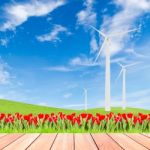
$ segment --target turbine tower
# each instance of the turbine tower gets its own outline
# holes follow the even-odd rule
[[[101,47],[95,60],[95,62],[97,61],[101,53],[105,46],[106,47],[107,45],[107,50],[105,50],[105,55],[106,53],[105,60],[105,111],[110,111],[111,109],[110,103],[111,101],[111,75],[110,60],[110,54],[111,56],[109,45],[110,47],[111,38],[116,37],[118,37],[120,35],[126,34],[130,32],[136,31],[138,29],[134,29],[123,32],[111,34],[112,35],[107,35],[101,31],[92,26],[91,26],[94,30],[100,34],[104,39],[104,41]]]
[[[87,89],[83,88],[84,92],[84,108],[86,112],[87,109]]]
[[[127,104],[126,99],[126,74],[127,68],[135,65],[139,63],[128,64],[130,65],[123,65],[120,63],[118,63],[121,68],[122,68],[118,76],[118,79],[121,75],[122,73],[122,109],[125,110],[126,108],[126,102]]]

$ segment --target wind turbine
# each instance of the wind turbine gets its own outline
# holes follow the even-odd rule
[[[84,94],[84,108],[86,112],[87,109],[87,89],[85,88],[83,88]]]
[[[138,64],[140,63],[135,63],[127,65],[123,65],[120,63],[118,63],[121,68],[121,70],[117,78],[118,79],[121,75],[121,73],[123,77],[122,78],[122,109],[125,110],[126,108],[126,74],[127,68],[133,66],[137,64]]]
[[[139,30],[138,29],[134,29],[122,32],[115,33],[110,35],[107,35],[101,31],[97,29],[93,26],[91,26],[94,30],[100,34],[104,39],[104,41],[99,51],[95,60],[95,62],[96,62],[100,55],[104,47],[107,46],[107,50],[105,50],[106,55],[105,62],[105,111],[110,111],[111,109],[110,105],[111,97],[111,88],[110,84],[111,76],[110,61],[110,47],[109,49],[111,38],[114,37],[119,37],[117,36],[125,34],[135,31]]]

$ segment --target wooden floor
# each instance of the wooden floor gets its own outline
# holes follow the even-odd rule
[[[119,150],[123,149],[128,150],[145,150],[150,149],[150,134],[0,134],[0,149],[7,150],[59,150],[95,150],[99,149],[104,150]]]

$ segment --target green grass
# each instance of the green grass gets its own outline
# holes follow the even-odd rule
[[[55,113],[62,112],[68,114],[75,112],[78,114],[86,111],[82,110],[73,110],[65,109],[50,107],[36,105],[13,101],[8,100],[0,99],[0,114],[1,112],[5,113],[9,113],[14,114],[12,113],[18,112],[22,114],[27,114],[32,113],[35,115],[41,113],[48,113],[48,114],[53,112]],[[0,133],[17,133],[21,132],[26,133],[54,133],[58,132],[63,133],[63,132],[72,133],[85,133],[90,132],[97,133],[101,132],[102,133],[108,132],[106,131],[100,131],[96,128],[88,131],[81,128],[76,128],[76,127],[71,129],[65,130],[59,129],[61,130],[50,128],[30,128],[26,130],[20,130],[16,128],[12,129],[9,127],[8,127],[4,129],[2,128],[0,128]],[[150,113],[150,110],[148,110],[137,108],[127,108],[124,112],[121,108],[117,107],[113,107],[111,111],[115,113],[127,113],[131,112],[135,114],[135,115],[139,113],[139,112],[144,113]],[[104,108],[95,108],[93,109],[89,109],[85,112],[94,114],[98,113],[105,114],[109,112],[105,112]],[[136,128],[126,131],[118,130],[113,132],[117,132],[121,133],[126,132],[130,133],[130,132],[134,133],[138,133],[142,132],[142,130]],[[145,130],[144,132],[150,132],[149,130]],[[108,131],[110,132],[112,132],[113,131]]]
[[[31,129],[23,130],[11,129],[7,128],[9,129],[3,129],[5,130],[0,129],[0,133],[148,133],[149,135],[150,131],[148,130],[144,131],[144,132],[140,130],[136,129],[132,129],[127,131],[120,130],[116,131],[110,131],[100,130],[102,131],[96,130],[89,130],[89,131],[81,129],[64,130],[55,130],[50,128],[46,129]]]
[[[139,112],[144,113],[150,113],[150,110],[147,110],[139,108],[126,108],[126,110],[122,110],[122,108],[118,107],[112,107],[111,112],[118,113],[127,113],[131,112],[135,114],[138,114]],[[96,108],[94,109],[89,109],[87,112],[95,114],[98,112],[102,112],[100,113],[105,114],[108,113],[103,109],[105,108]]]
[[[7,113],[13,113],[18,112],[23,114],[27,114],[31,113],[35,114],[42,113],[49,113],[53,112],[57,113],[61,111],[61,112],[68,113],[74,112],[73,110],[57,108],[42,106],[30,104],[25,103],[21,102],[12,101],[8,100],[0,99],[0,112]]]
[[[78,113],[85,112],[84,110],[73,110],[65,109],[50,107],[36,105],[24,103],[22,102],[11,101],[2,99],[0,99],[0,112],[7,113],[13,113],[18,112],[23,114],[27,114],[31,113],[35,114],[42,113],[49,113],[53,112],[56,113],[61,112],[69,114],[70,113],[74,112]],[[111,111],[115,113],[126,113],[131,112],[135,114],[138,114],[138,112],[145,113],[150,113],[150,110],[141,109],[137,108],[127,108],[124,112],[121,108],[117,107],[113,107]],[[104,108],[93,108],[95,109],[90,109],[86,111],[89,113],[90,113],[94,114],[98,112],[104,114],[108,113],[106,112],[105,112]]]

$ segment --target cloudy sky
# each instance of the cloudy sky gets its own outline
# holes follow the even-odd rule
[[[106,47],[104,48],[100,57],[97,63],[93,63],[102,44],[104,39],[96,32],[91,27],[91,25],[101,30],[107,35],[137,28],[138,31],[113,37],[110,42],[111,60],[111,94],[112,98],[111,102],[112,106],[121,106],[122,75],[116,80],[121,68],[118,64],[119,62],[125,65],[137,62],[141,63],[127,69],[127,104],[131,107],[138,107],[150,109],[150,22],[150,0],[91,0],[6,0],[1,0],[0,3],[0,89],[0,98],[19,101],[41,105],[45,105],[57,107],[76,108],[83,108],[84,99],[83,88],[88,88],[88,107],[100,107],[104,106],[104,86],[105,64],[105,53]]]

